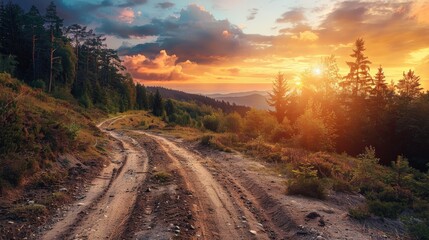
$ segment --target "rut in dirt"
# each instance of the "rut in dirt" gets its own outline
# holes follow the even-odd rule
[[[118,163],[117,167],[112,168],[110,177],[105,177],[110,173],[106,173],[93,181],[91,187],[87,192],[85,197],[71,207],[62,220],[53,225],[50,231],[46,232],[41,239],[58,239],[62,238],[69,239],[117,239],[122,232],[128,220],[132,207],[135,203],[138,194],[137,190],[145,180],[148,166],[148,160],[147,155],[143,148],[133,139],[120,133],[113,131],[108,131],[109,135],[121,143],[122,149],[117,150],[121,160],[111,160]],[[113,122],[119,119],[117,117],[104,122],[99,125],[101,129],[108,127]]]

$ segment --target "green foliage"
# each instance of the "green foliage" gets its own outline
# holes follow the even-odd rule
[[[358,161],[357,166],[353,174],[352,182],[358,185],[360,189],[364,191],[368,188],[370,188],[370,185],[374,186],[374,182],[375,183],[380,180],[377,179],[378,175],[377,173],[379,158],[376,157],[375,152],[375,148],[371,146],[365,148],[365,153],[358,155]]]
[[[273,127],[277,125],[277,121],[274,116],[265,111],[253,109],[246,113],[244,118],[244,122],[242,131],[244,135],[250,138],[256,138],[261,137],[265,139],[270,139]]]
[[[235,113],[231,113],[225,116],[223,121],[222,122],[222,126],[221,128],[228,132],[237,133],[241,131],[243,119],[238,113],[234,112]]]
[[[285,77],[283,73],[278,73],[273,83],[273,88],[272,92],[269,97],[268,102],[269,105],[275,108],[275,110],[273,113],[277,119],[278,123],[282,123],[284,118],[285,118],[287,109],[290,102],[290,87],[288,86],[288,82]]]
[[[160,172],[156,172],[153,176],[154,179],[159,182],[163,183],[168,182],[170,181],[172,177],[171,174],[167,173],[163,171],[158,171]]]
[[[424,221],[420,219],[412,217],[407,217],[409,218],[404,218],[403,221],[404,222],[406,226],[408,231],[412,237],[413,239],[420,240],[425,240],[429,239],[429,222],[428,220]]]
[[[270,140],[275,143],[284,142],[288,141],[292,136],[293,134],[293,129],[288,119],[286,118],[284,118],[282,123],[275,125],[272,130]]]
[[[0,73],[5,73],[14,74],[16,67],[18,63],[15,56],[11,55],[6,56],[0,53]]]
[[[6,154],[10,152],[14,152],[20,149],[22,138],[22,129],[23,129],[21,112],[18,108],[16,99],[17,97],[9,93],[0,91],[0,154]]]
[[[318,177],[318,171],[314,169],[314,167],[308,164],[301,164],[298,168],[293,170],[293,178],[288,182],[287,187],[287,193],[292,195],[296,194],[300,194],[305,196],[314,198],[323,199],[326,197],[326,191],[321,180]]]
[[[163,100],[159,92],[160,91],[156,91],[156,92],[153,99],[152,106],[152,113],[156,116],[162,116],[164,112],[164,107]]]
[[[69,134],[69,138],[72,140],[76,140],[76,139],[78,135],[79,130],[81,129],[80,125],[79,125],[75,123],[71,123],[71,124],[67,126],[68,134]]]
[[[205,128],[206,129],[215,132],[217,132],[219,129],[221,121],[219,116],[215,114],[211,114],[211,115],[204,116],[202,120],[203,124],[203,125]]]
[[[405,209],[404,205],[398,202],[388,202],[377,200],[371,200],[373,201],[368,201],[368,207],[370,212],[378,216],[379,216],[396,219],[401,212]]]
[[[32,204],[30,205],[22,205],[14,207],[10,212],[17,218],[28,219],[33,219],[47,214],[48,211],[45,205],[37,204]]]
[[[218,138],[212,135],[204,135],[200,140],[200,144],[204,146],[211,147],[215,149],[220,151],[231,152],[231,149],[227,147],[220,142]]]
[[[371,216],[370,214],[367,206],[360,206],[353,208],[349,209],[349,216],[354,219],[359,220],[364,220],[370,217]]]
[[[335,129],[333,125],[335,116],[332,112],[325,113],[323,112],[320,104],[315,104],[310,100],[303,115],[298,118],[295,124],[296,134],[294,138],[298,145],[306,149],[315,151],[326,150],[334,150],[335,138],[336,138]]]
[[[37,80],[33,81],[29,84],[34,88],[44,90],[46,90],[46,83],[41,79],[39,79]]]

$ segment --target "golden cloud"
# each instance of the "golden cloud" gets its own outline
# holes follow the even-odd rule
[[[179,81],[191,79],[194,77],[190,75],[183,72],[184,68],[194,67],[192,66],[196,65],[189,60],[182,63],[176,63],[179,58],[175,55],[168,55],[166,50],[161,50],[157,56],[153,59],[151,59],[142,54],[139,54],[131,56],[127,56],[123,57],[123,63],[127,68],[131,75],[138,80],[149,81],[173,81],[177,80]]]

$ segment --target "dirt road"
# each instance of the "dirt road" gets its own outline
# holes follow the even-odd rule
[[[338,198],[336,203],[284,196],[284,178],[274,175],[263,165],[239,154],[222,153],[201,147],[197,144],[184,143],[180,140],[148,132],[134,131],[107,130],[111,124],[120,118],[112,118],[98,125],[120,143],[120,147],[114,151],[112,162],[94,182],[85,194],[85,198],[75,203],[62,219],[43,235],[42,239],[216,239],[376,239],[385,237],[383,232],[362,226],[347,218],[347,207],[361,201],[347,195],[347,201]],[[317,213],[316,218],[305,218],[311,212]]]
[[[63,219],[55,224],[43,237],[43,239],[56,239],[60,238],[83,239],[117,239],[121,233],[127,221],[130,211],[134,205],[137,195],[137,190],[146,177],[148,165],[148,159],[145,151],[135,140],[119,133],[112,131],[107,132],[122,145],[121,149],[117,149],[113,156],[115,156],[110,165],[104,169],[100,177],[95,179],[86,193],[83,199],[79,201],[71,208]],[[99,127],[104,130],[114,121],[118,118],[114,118],[100,124]]]

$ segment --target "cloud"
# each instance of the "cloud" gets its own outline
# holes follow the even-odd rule
[[[417,19],[418,22],[422,23],[429,24],[429,14],[428,16],[429,8],[429,2],[426,0],[417,0],[413,2],[412,7],[410,13],[411,16]]]
[[[127,8],[122,9],[119,14],[118,16],[118,20],[122,22],[128,23],[130,24],[134,22],[135,18],[136,18],[135,13],[133,9],[129,7],[125,7]]]
[[[123,7],[132,7],[146,4],[149,1],[147,0],[127,0],[126,2],[118,5],[118,6]]]
[[[239,75],[240,71],[240,68],[227,68],[229,69],[224,69],[228,72],[229,72],[230,75],[235,75],[233,76]]]
[[[162,2],[160,3],[159,3],[156,5],[158,8],[165,9],[171,8],[175,6],[175,4],[171,2]]]
[[[125,56],[123,59],[123,63],[131,74],[136,80],[147,81],[179,81],[188,80],[193,78],[193,76],[184,73],[183,69],[190,65],[194,65],[191,61],[186,61],[182,63],[177,63],[178,57],[175,55],[168,55],[165,50],[161,50],[158,55],[153,58],[149,58],[142,54],[131,56]]]
[[[109,34],[118,35],[122,37],[129,37],[133,36],[142,37],[158,33],[158,39],[153,43],[140,44],[130,48],[122,47],[119,51],[122,55],[143,53],[152,55],[160,50],[165,49],[174,54],[181,57],[179,61],[189,60],[199,63],[208,63],[217,62],[236,57],[251,54],[255,48],[253,44],[256,44],[261,41],[268,41],[267,38],[257,35],[245,35],[238,26],[232,24],[227,20],[216,20],[212,14],[197,5],[190,5],[186,8],[181,10],[178,17],[169,17],[165,19],[155,19],[150,23],[146,25],[134,27],[108,23],[102,25],[99,30]]]
[[[304,10],[300,8],[297,8],[283,13],[281,17],[276,20],[277,23],[291,23],[296,24],[302,22],[306,20],[306,18],[304,14]]]
[[[259,10],[255,8],[251,8],[253,9],[249,9],[249,16],[248,14],[247,19],[248,21],[253,20],[256,18],[256,14],[257,15]]]
[[[122,38],[128,38],[141,37],[154,36],[160,34],[161,30],[155,24],[141,25],[141,26],[125,24],[120,22],[114,21],[108,20],[110,19],[105,19],[100,27],[96,28],[97,31],[105,34],[112,35]]]
[[[311,31],[306,31],[302,32],[299,32],[299,35],[293,35],[292,37],[293,39],[297,39],[307,41],[315,41],[319,39],[318,35]]]

